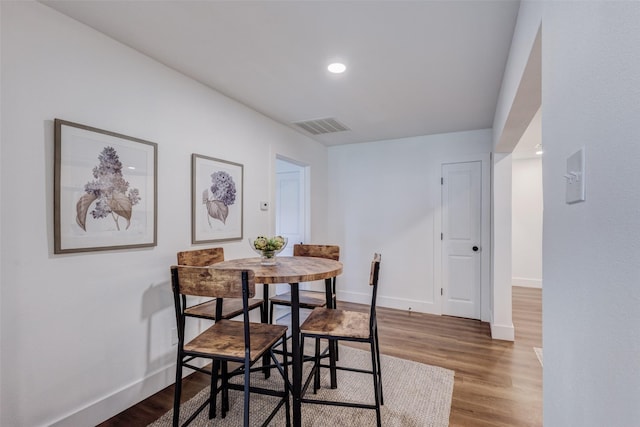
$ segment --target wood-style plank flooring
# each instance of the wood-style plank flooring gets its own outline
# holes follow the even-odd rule
[[[540,289],[513,287],[513,320],[516,330],[515,342],[505,342],[491,339],[489,325],[478,321],[444,316],[439,316],[382,308],[378,308],[378,321],[382,353],[450,369],[455,371],[455,379],[450,420],[450,426],[542,426],[542,369],[533,348],[542,346],[542,294]],[[170,386],[101,424],[100,427],[125,426],[146,426],[172,408],[174,386]],[[183,380],[183,395],[185,400],[209,384],[208,377],[202,374],[194,374]],[[340,308],[354,310],[367,310],[366,306],[338,302]]]

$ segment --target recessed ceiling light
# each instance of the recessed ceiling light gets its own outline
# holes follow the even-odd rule
[[[346,66],[342,63],[333,63],[328,66],[328,70],[329,72],[337,74],[342,73],[346,70]]]

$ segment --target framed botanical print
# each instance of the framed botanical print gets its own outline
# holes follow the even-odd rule
[[[54,254],[157,246],[157,144],[147,141],[92,127],[62,120],[55,118],[54,181]]]
[[[201,155],[193,153],[192,158],[192,243],[218,242],[243,239],[243,165],[228,161]]]

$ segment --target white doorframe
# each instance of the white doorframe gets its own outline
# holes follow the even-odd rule
[[[291,255],[294,244],[302,242],[308,242],[310,238],[310,194],[309,166],[282,156],[276,154],[275,165],[275,181],[276,190],[274,194],[274,204],[273,208],[275,222],[274,224],[276,234],[281,232],[277,227],[278,220],[277,216],[278,208],[277,204],[279,201],[277,196],[278,190],[278,174],[289,171],[294,171],[299,173],[299,186],[300,190],[299,195],[303,205],[299,212],[298,222],[301,226],[302,232],[299,241],[289,241],[287,247],[281,255]],[[288,285],[276,285],[275,293],[280,293],[288,290]]]
[[[481,320],[487,322],[491,321],[491,308],[490,303],[491,287],[490,283],[491,253],[489,249],[491,245],[490,211],[491,183],[491,160],[489,152],[458,156],[449,160],[442,160],[440,167],[445,164],[481,161],[481,195],[482,199],[481,208],[481,247],[487,249],[480,252],[481,259],[480,263],[481,267],[480,312]],[[440,201],[438,210],[434,216],[434,230],[437,230],[434,241],[434,279],[437,286],[434,286],[434,300],[440,308],[440,314],[442,314],[443,297],[439,294],[443,283],[442,266],[442,247],[440,236],[442,232],[442,207]],[[440,197],[440,191],[437,196]]]

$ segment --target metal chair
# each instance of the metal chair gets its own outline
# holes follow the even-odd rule
[[[376,253],[371,264],[369,284],[372,288],[372,299],[369,313],[357,312],[319,307],[314,309],[300,328],[302,345],[303,349],[305,338],[314,338],[316,342],[316,349],[313,368],[309,378],[314,375],[314,394],[320,385],[319,377],[321,368],[330,368],[334,373],[336,369],[369,374],[373,376],[375,404],[353,403],[315,399],[303,398],[301,402],[372,409],[376,409],[377,427],[381,426],[380,406],[384,404],[382,386],[379,345],[376,315],[376,305],[378,278],[381,259],[381,255]],[[333,359],[330,359],[330,365],[321,364],[322,359],[318,343],[320,339],[326,339],[330,341],[349,341],[369,343],[371,352],[372,370],[365,370],[339,366],[335,366]]]
[[[255,274],[249,270],[217,269],[213,267],[172,266],[171,273],[178,332],[178,342],[173,420],[173,426],[178,427],[181,398],[182,380],[182,370],[193,357],[211,359],[213,366],[220,365],[220,373],[214,368],[211,375],[211,395],[187,420],[184,425],[188,424],[209,404],[209,419],[216,417],[217,395],[222,392],[221,412],[224,419],[229,408],[228,393],[230,389],[244,390],[244,426],[249,427],[250,393],[257,393],[278,397],[277,404],[262,425],[266,427],[284,404],[286,413],[286,425],[290,426],[289,389],[288,368],[286,346],[286,326],[249,322],[249,299],[255,296]],[[215,318],[215,324],[185,344],[186,296],[221,298],[240,298],[243,304],[242,321]],[[269,355],[273,363],[270,368],[276,367],[283,379],[283,390],[271,390],[251,386],[250,373],[263,368],[250,368],[265,355]],[[283,362],[279,361],[273,352],[273,347],[281,342],[284,346]],[[244,385],[229,383],[229,379],[236,375],[244,375]],[[230,372],[228,362],[236,362],[240,365]],[[256,425],[255,420],[251,420],[251,425]],[[222,381],[218,387],[218,378]]]
[[[220,308],[221,312],[219,316],[222,319],[230,319],[242,314],[243,307],[241,298],[228,298],[223,301],[218,299],[211,300],[188,307],[184,310],[187,316],[212,320],[216,319],[216,310]],[[220,247],[177,252],[177,259],[178,265],[197,266],[206,267],[224,261],[224,249]],[[263,299],[251,299],[249,302],[249,310],[260,309],[260,318],[262,318],[264,307]]]
[[[325,258],[339,261],[340,248],[336,245],[323,245],[295,244],[293,251],[293,256],[303,256]],[[326,296],[325,292],[311,291],[299,291],[299,304],[300,308],[313,309],[317,307],[322,307],[326,305]],[[273,323],[274,309],[275,305],[287,306],[291,307],[291,292],[275,295],[269,299],[270,303],[269,323]],[[333,278],[331,284],[332,302],[334,309],[336,305],[336,297],[335,278]]]

